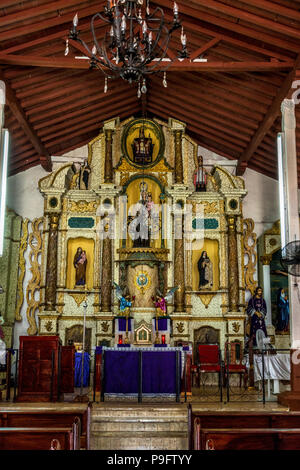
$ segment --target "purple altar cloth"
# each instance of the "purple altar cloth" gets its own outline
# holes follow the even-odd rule
[[[168,319],[166,318],[159,318],[158,321],[158,330],[161,331],[166,331],[168,328]]]
[[[104,368],[105,366],[105,388],[104,393],[111,394],[138,394],[139,388],[139,351],[125,351],[107,350],[105,353]],[[142,394],[176,394],[176,351],[144,351],[142,353]],[[181,376],[181,354],[179,351],[179,373]]]
[[[118,331],[123,332],[121,331],[126,331],[126,318],[116,318],[116,319],[118,322]],[[132,320],[130,317],[128,320],[128,331],[131,332],[131,326]]]

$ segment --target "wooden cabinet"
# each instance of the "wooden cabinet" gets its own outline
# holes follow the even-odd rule
[[[61,355],[61,382],[60,389],[61,393],[74,393],[74,381],[75,359],[75,346],[62,346]]]
[[[72,363],[72,352],[69,347],[62,348],[59,336],[21,336],[19,352],[20,356],[19,365],[18,390],[17,401],[26,401],[30,402],[47,401],[57,401],[61,392],[67,390],[73,392],[72,384],[74,384],[74,363]]]

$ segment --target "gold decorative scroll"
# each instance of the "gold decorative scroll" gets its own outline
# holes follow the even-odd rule
[[[219,207],[219,201],[210,202],[206,201],[202,202],[197,202],[193,201],[192,203],[194,213],[196,210],[197,206],[202,205],[204,206],[204,215],[211,214],[217,214],[220,212]]]
[[[257,286],[257,281],[254,280],[254,275],[256,271],[257,255],[256,249],[257,241],[257,237],[253,230],[254,230],[254,222],[251,218],[243,220],[244,228],[244,233],[243,231],[244,239],[244,253],[247,258],[247,264],[244,265],[245,273],[245,289],[250,291],[253,296],[254,292]]]
[[[20,243],[19,256],[19,272],[17,288],[17,301],[15,317],[15,321],[22,321],[21,310],[22,305],[24,300],[23,285],[25,273],[25,259],[24,255],[27,248],[28,238],[28,226],[29,220],[25,218],[22,222],[22,227],[21,231],[22,235]]]
[[[36,300],[36,292],[39,295],[41,277],[39,260],[39,256],[42,251],[42,227],[39,226],[43,224],[43,217],[35,219],[31,223],[32,231],[29,236],[30,254],[29,252],[30,269],[32,276],[27,286],[26,292],[27,308],[26,314],[29,325],[29,327],[27,331],[28,335],[35,335],[38,330],[35,318],[35,314],[39,307],[40,299]]]
[[[81,200],[77,202],[75,201],[70,201],[70,211],[73,212],[80,213],[91,212],[95,212],[97,208],[97,203],[96,201],[92,201],[88,202],[84,200]]]

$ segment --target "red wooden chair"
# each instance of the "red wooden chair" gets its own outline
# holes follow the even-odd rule
[[[223,385],[222,384],[222,376],[223,372],[221,355],[219,345],[217,344],[199,344],[197,349],[198,353],[198,363],[199,381],[200,383],[201,374],[208,373],[217,373],[219,378],[219,386]]]
[[[225,364],[224,371],[224,377],[225,381],[228,380],[230,374],[239,374],[240,378],[240,386],[241,388],[242,379],[243,377],[244,384],[244,388],[247,388],[248,376],[248,372],[246,367],[243,363],[243,358],[242,343],[238,340],[231,342],[225,342],[225,356],[224,360]]]

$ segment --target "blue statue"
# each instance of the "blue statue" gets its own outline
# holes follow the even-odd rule
[[[277,322],[277,326],[276,330],[279,332],[288,332],[289,328],[289,302],[284,290],[281,286],[278,290],[277,295],[277,307],[278,313]]]

